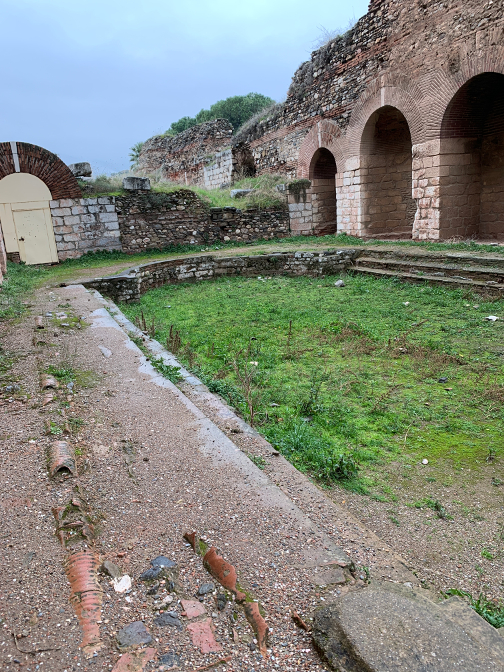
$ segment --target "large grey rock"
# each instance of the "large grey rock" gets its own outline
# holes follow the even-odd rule
[[[92,177],[92,172],[91,165],[87,162],[78,162],[80,163],[75,163],[68,166],[71,171],[75,177]]]
[[[313,630],[314,643],[333,669],[339,672],[471,672],[504,672],[504,638],[459,598],[452,598],[442,603],[436,603],[419,590],[414,590],[400,584],[376,582],[361,590],[348,593],[336,602],[320,608],[315,614]]]
[[[235,189],[230,191],[230,194],[231,198],[236,199],[242,198],[246,196],[251,193],[252,193],[253,189]]]
[[[150,643],[153,639],[143,622],[139,621],[138,622],[134,622],[126,626],[117,633],[116,637],[119,649],[123,651],[131,648]]]
[[[150,180],[149,178],[135,177],[127,177],[123,179],[123,188],[130,191],[149,190],[151,189]]]

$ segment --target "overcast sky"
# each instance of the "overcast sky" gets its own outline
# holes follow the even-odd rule
[[[58,154],[67,163],[89,160],[95,173],[119,171],[128,167],[129,148],[138,141],[164,131],[181,116],[194,114],[227,96],[258,92],[280,101],[284,98],[294,71],[302,61],[307,60],[323,27],[329,30],[347,26],[350,19],[362,16],[367,10],[368,0],[319,0],[313,4],[304,0],[181,0],[0,0],[1,49],[0,141],[26,141],[42,146]]]

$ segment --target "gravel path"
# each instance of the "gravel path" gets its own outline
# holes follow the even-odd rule
[[[292,622],[291,610],[308,621],[316,605],[363,585],[364,565],[374,574],[397,581],[416,581],[392,551],[280,457],[272,455],[265,441],[242,430],[215,398],[186,389],[187,395],[159,375],[95,297],[79,285],[55,290],[39,290],[30,317],[3,333],[2,346],[15,360],[4,384],[20,386],[3,394],[0,415],[1,502],[3,521],[0,536],[4,570],[0,577],[0,664],[4,670],[51,671],[112,669],[119,658],[116,635],[124,626],[143,621],[152,638],[143,663],[146,670],[169,670],[172,662],[189,672],[226,658],[219,671],[327,670],[312,647],[309,635]],[[133,579],[129,593],[116,593],[110,576],[99,575],[103,598],[99,632],[105,647],[89,660],[79,648],[83,632],[69,600],[70,591],[63,564],[69,553],[57,540],[51,507],[67,506],[76,493],[86,504],[94,529],[94,539],[75,536],[74,549],[92,549]],[[202,560],[183,539],[184,532],[195,530],[236,568],[241,588],[261,603],[270,632],[267,658],[260,655],[242,607],[230,598],[225,606],[216,597],[225,592],[203,567]],[[68,441],[76,451],[78,474],[48,479],[45,452],[56,438]],[[43,407],[38,375],[50,366],[77,370],[74,388],[61,385],[53,401]],[[152,584],[138,580],[153,558],[162,555],[177,563],[178,581],[173,585],[166,578]],[[191,628],[210,619],[219,651],[204,653],[193,642]],[[204,604],[204,613],[190,620],[181,599]],[[180,628],[153,622],[164,610],[180,620]],[[266,455],[267,467],[261,472],[245,453]],[[33,316],[45,314],[45,329],[34,331]],[[216,585],[206,596],[197,596],[198,588],[209,581]],[[345,550],[355,563],[353,575],[345,567]],[[49,421],[53,432],[62,427],[63,436],[49,436],[46,430]],[[83,518],[80,509],[71,514]]]

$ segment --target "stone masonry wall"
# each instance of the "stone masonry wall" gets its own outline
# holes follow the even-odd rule
[[[63,199],[51,201],[50,205],[57,250],[60,261],[70,258],[77,258],[90,251],[121,249],[120,232],[114,197],[102,197],[86,199]]]
[[[504,150],[492,159],[491,176],[478,155],[453,149],[455,139],[468,140],[467,128],[477,131],[472,136],[483,149],[502,133],[504,110],[499,92],[504,90],[504,39],[503,0],[430,0],[372,0],[368,11],[351,30],[315,51],[294,75],[286,102],[273,108],[265,119],[248,125],[238,133],[233,142],[249,142],[258,173],[271,172],[312,179],[312,159],[319,148],[327,148],[335,157],[338,230],[357,235],[386,235],[390,231],[420,239],[435,239],[457,235],[504,235],[504,179],[498,169],[504,158]],[[379,191],[380,177],[368,160],[369,149],[363,141],[365,132],[377,142],[391,138],[396,131],[379,111],[397,110],[396,120],[404,118],[411,136],[411,168],[404,163],[405,169],[395,181],[394,192],[388,203],[377,206],[373,201]],[[450,105],[454,114],[449,135],[442,133]],[[488,77],[487,93],[481,95],[486,82],[470,84],[479,77]],[[395,157],[383,155],[381,162],[393,161]],[[477,188],[481,191],[480,201],[476,204]]]
[[[255,209],[241,210],[233,207],[219,208],[210,208],[191,190],[182,189],[169,193],[145,193],[115,198],[123,250],[132,253],[147,249],[162,249],[171,245],[184,244],[205,244],[233,240],[239,242],[249,242],[253,240],[290,236],[289,223],[289,214],[287,209],[275,209],[261,210]]]
[[[97,279],[83,283],[86,287],[94,289],[118,302],[127,302],[138,301],[141,295],[150,289],[166,284],[214,279],[223,276],[238,276],[251,277],[260,275],[269,276],[275,275],[320,277],[326,275],[338,274],[350,268],[361,252],[355,250],[333,251],[317,253],[307,252],[279,253],[267,255],[232,257],[216,257],[209,255],[180,259],[173,259],[147,264],[130,270],[121,275]]]
[[[175,136],[156,136],[146,141],[140,154],[138,165],[138,170],[145,174],[160,174],[162,179],[185,185],[204,185],[204,169],[214,163],[216,154],[222,152],[231,145],[231,137],[234,131],[228,120],[218,119],[191,128]],[[227,158],[220,160],[227,165]]]

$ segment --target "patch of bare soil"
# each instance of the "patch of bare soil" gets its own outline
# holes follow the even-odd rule
[[[386,468],[390,490],[387,502],[376,501],[368,497],[342,491],[335,496],[345,499],[349,510],[402,556],[426,586],[431,586],[440,591],[455,588],[469,592],[476,597],[482,592],[490,599],[504,600],[504,466],[502,460],[498,458],[477,468],[454,471],[452,464],[449,470],[440,465],[436,466],[417,464],[393,464]]]

